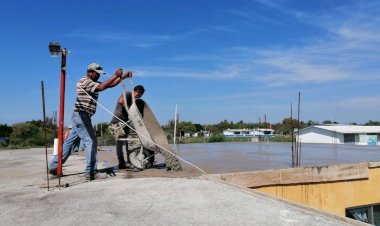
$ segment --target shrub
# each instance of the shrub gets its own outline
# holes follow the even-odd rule
[[[225,137],[221,134],[214,134],[216,135],[212,135],[208,138],[208,142],[210,143],[219,142],[223,142],[225,141]]]

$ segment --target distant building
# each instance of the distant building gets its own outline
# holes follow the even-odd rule
[[[258,129],[228,129],[223,131],[223,135],[226,137],[257,137],[261,136],[268,137],[273,137],[274,130],[272,129],[267,129],[262,128]]]
[[[317,143],[340,144],[345,144],[368,145],[379,145],[380,131],[380,126],[369,126],[347,125],[337,125],[318,125],[309,127],[299,130],[299,136],[300,142],[305,143]]]
[[[185,132],[183,137],[186,138],[190,138],[191,137],[191,133],[189,132]]]
[[[193,133],[193,135],[191,136],[196,137],[200,137],[200,134],[203,134],[203,137],[207,137],[206,138],[210,136],[211,132],[210,134],[210,131],[201,131],[199,132]]]

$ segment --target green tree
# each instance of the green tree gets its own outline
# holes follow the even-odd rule
[[[7,125],[8,124],[0,124],[0,137],[9,137],[13,130],[13,128],[12,127]]]
[[[39,143],[40,140],[35,140],[41,137],[37,135],[40,131],[40,128],[33,122],[26,122],[24,123],[20,123],[13,125],[13,131],[10,138],[10,144],[13,145],[26,146],[30,146],[35,143]],[[42,142],[41,146],[44,143]]]
[[[338,122],[329,120],[326,120],[321,123],[323,124],[340,124]]]
[[[22,123],[18,123],[13,125],[13,130],[10,136],[10,145],[15,146],[28,147],[41,146],[45,146],[45,137],[44,122],[40,120],[33,120]],[[51,146],[53,144],[55,131],[56,126],[52,124],[52,120],[46,120],[47,122],[46,128],[47,140],[47,145]]]
[[[100,123],[96,124],[95,128],[96,134],[98,137],[108,135],[112,134],[111,133],[109,129],[109,123],[103,122],[104,123]]]
[[[194,124],[196,132],[200,132],[200,131],[204,130],[204,126],[203,126],[200,124]]]
[[[210,125],[206,128],[210,128],[209,129],[212,134],[222,134],[223,130],[229,129],[230,127],[230,129],[234,128],[234,125],[232,121],[230,122],[226,121],[228,120],[224,120],[222,121],[217,124],[213,125]]]
[[[370,121],[364,124],[364,125],[369,126],[379,126],[380,124],[380,122],[378,121],[374,121],[370,120]]]
[[[300,128],[300,129],[304,128],[304,124],[301,120],[300,124],[298,124],[298,120],[289,118],[284,118],[282,122],[275,125],[276,130],[275,131],[276,133],[281,134],[288,135],[286,134],[291,134],[294,129],[296,128]]]
[[[177,131],[185,133],[184,132],[196,133],[195,132],[197,131],[195,125],[190,121],[184,121],[177,124]]]
[[[264,122],[260,124],[259,127],[260,128],[269,128],[270,127],[270,123],[268,122]]]
[[[306,125],[309,126],[319,125],[319,123],[311,120],[309,120]]]

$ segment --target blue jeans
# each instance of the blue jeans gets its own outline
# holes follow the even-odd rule
[[[78,112],[73,112],[72,117],[72,128],[70,133],[63,145],[62,156],[62,164],[64,164],[71,154],[71,150],[72,150],[74,146],[79,146],[79,142],[83,144],[85,148],[87,165],[85,170],[86,174],[90,174],[95,173],[96,169],[97,140],[95,132],[92,126],[91,117],[85,112],[82,111]],[[49,169],[53,169],[57,168],[58,160],[58,155],[54,155],[49,164]]]

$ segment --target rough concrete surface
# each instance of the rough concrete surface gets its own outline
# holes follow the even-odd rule
[[[250,193],[243,189],[199,177],[176,177],[162,169],[153,169],[165,172],[159,177],[149,177],[135,178],[133,172],[123,171],[115,171],[116,175],[105,179],[88,182],[84,179],[83,170],[85,165],[83,155],[72,155],[64,166],[64,172],[65,176],[61,178],[61,185],[68,183],[68,187],[57,188],[58,179],[50,179],[50,184],[54,187],[47,191],[45,149],[29,149],[27,150],[10,150],[0,151],[0,225],[7,225],[277,225],[361,225],[360,223],[349,219],[334,217],[296,205],[270,198],[255,192]]]

